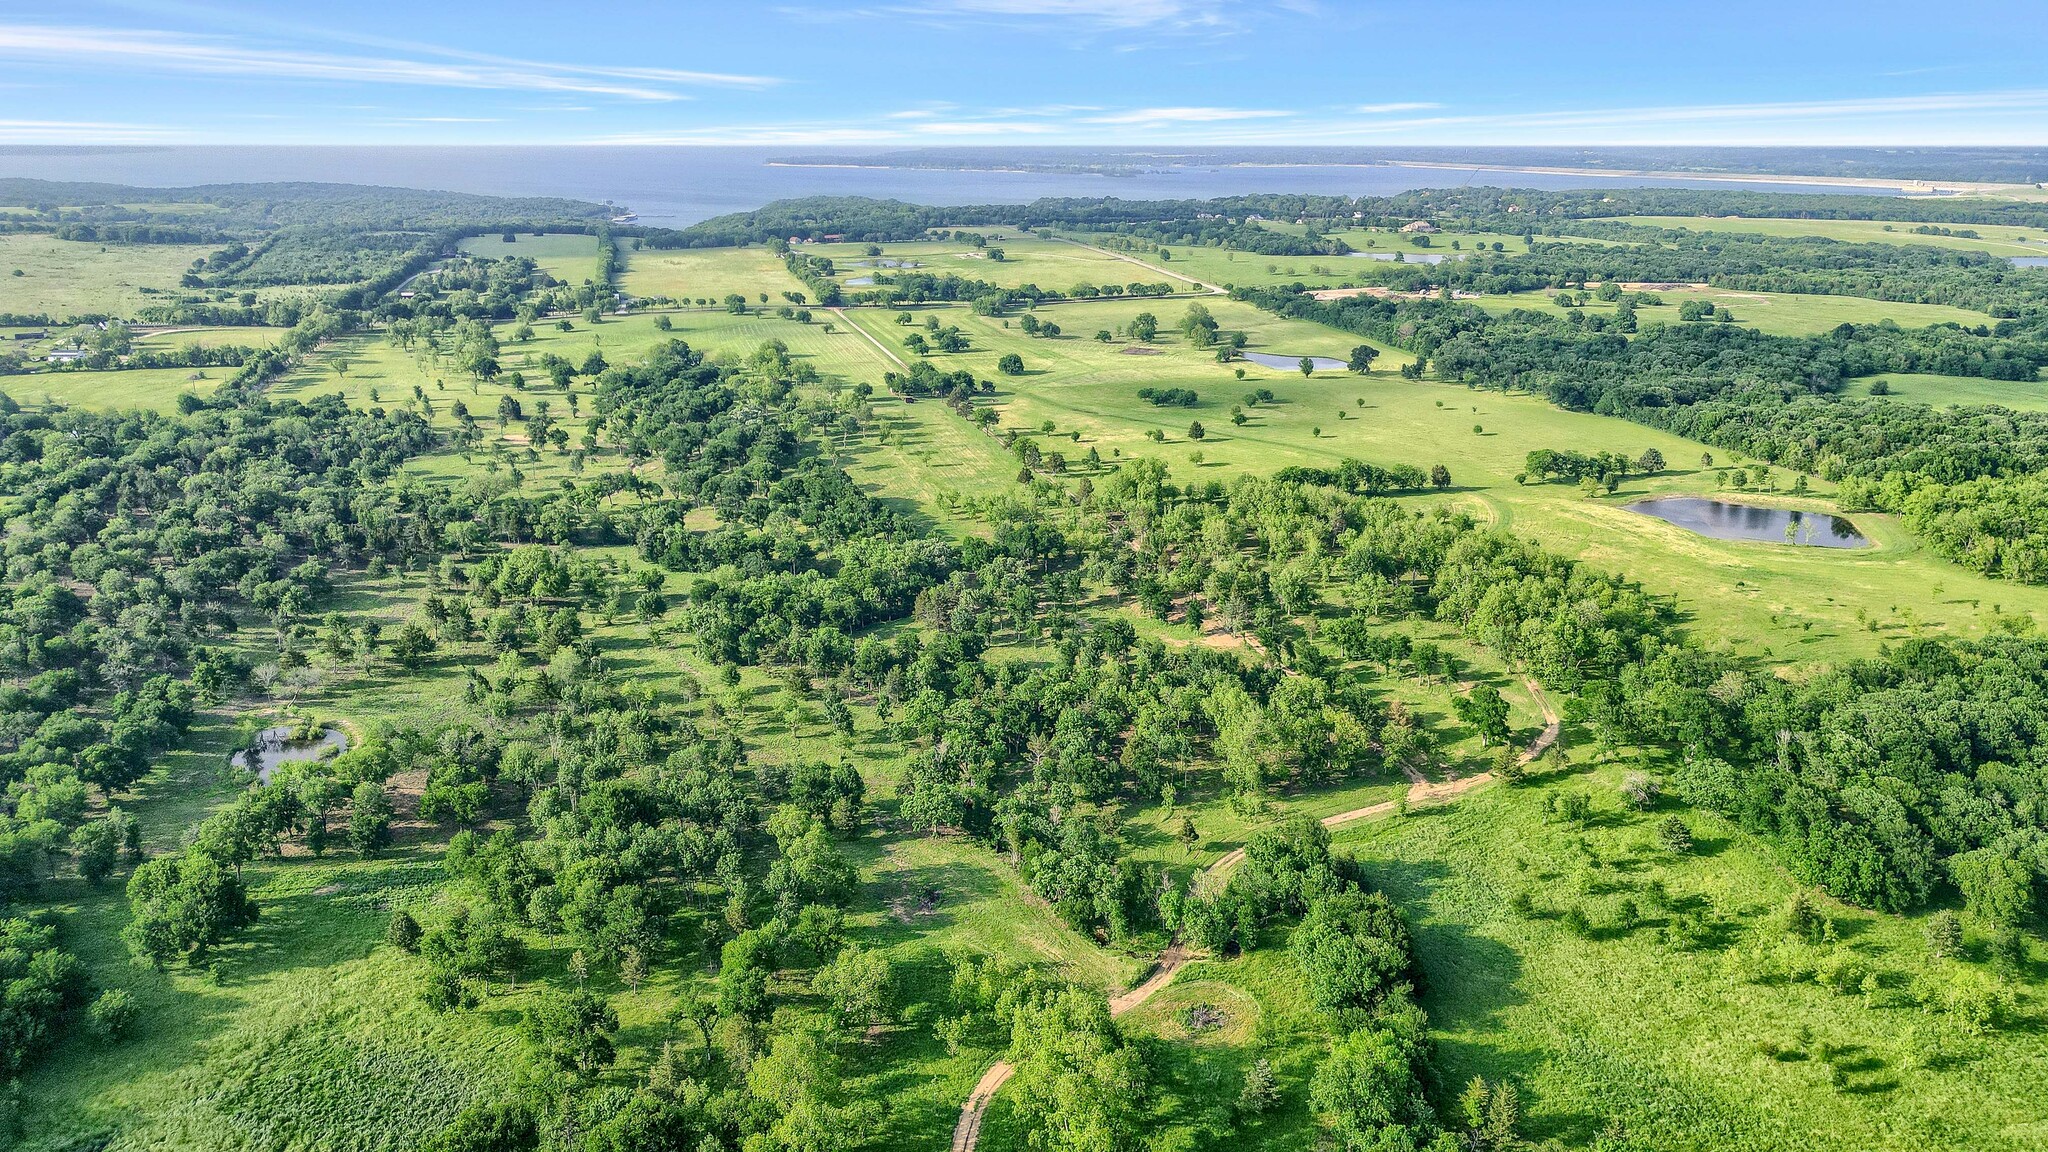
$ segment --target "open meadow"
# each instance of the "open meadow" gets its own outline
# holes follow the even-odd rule
[[[1944,226],[1877,220],[1772,219],[1735,217],[1709,218],[1644,216],[1624,218],[1628,224],[1644,227],[1736,233],[1790,238],[1816,236],[1852,243],[1877,243],[1930,246],[1955,250],[1980,251],[2002,256],[2048,256],[2048,229],[1986,224]],[[1945,228],[1950,232],[1973,232],[1976,236],[1942,235],[1937,232],[1915,232],[1915,228]]]
[[[1638,325],[1681,322],[1677,312],[1686,301],[1701,301],[1732,314],[1734,323],[1771,334],[1790,336],[1820,334],[1843,324],[1873,324],[1889,321],[1909,328],[1948,323],[1974,327],[1992,322],[1986,314],[1948,305],[1882,301],[1855,297],[1743,291],[1710,287],[1656,288],[1651,291],[1663,304],[1637,308]],[[1558,316],[1569,311],[1555,301],[1556,292],[1540,292],[1471,296],[1471,302],[1499,315],[1521,308]],[[1569,310],[1583,310],[1590,315],[1611,315],[1615,306],[1594,298]]]
[[[212,255],[217,245],[133,245],[64,240],[38,233],[0,233],[0,313],[49,316],[55,323],[85,315],[133,317],[141,307],[178,292],[179,280],[193,261]]]

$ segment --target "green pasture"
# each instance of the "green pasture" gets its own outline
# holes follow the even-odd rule
[[[1842,324],[1874,324],[1889,320],[1904,327],[1924,327],[1948,322],[1971,327],[1992,323],[1984,313],[1947,305],[1891,302],[1844,296],[1756,292],[1708,287],[1652,288],[1663,305],[1637,307],[1638,324],[1679,323],[1678,308],[1685,300],[1702,300],[1733,313],[1733,323],[1775,335],[1796,336],[1826,332]],[[1469,297],[1471,302],[1498,315],[1522,308],[1559,316],[1567,311],[1556,303],[1554,290]],[[1591,314],[1611,314],[1615,306],[1592,298],[1581,310]]]
[[[2048,384],[2041,381],[2007,381],[1933,374],[1887,373],[1858,378],[1850,382],[1849,394],[1867,393],[1871,385],[1880,380],[1885,382],[1889,395],[1901,401],[1935,406],[1962,405],[1998,405],[2022,411],[2048,410]]]
[[[595,279],[600,247],[596,236],[580,233],[549,233],[536,236],[530,233],[514,232],[514,243],[505,243],[503,234],[493,233],[465,238],[459,245],[460,251],[473,256],[492,258],[526,257],[533,260],[538,267],[560,282],[571,285],[580,285]]]
[[[1929,555],[1889,516],[1854,517],[1875,546],[1855,551],[1711,540],[1625,509],[1630,501],[1657,495],[1718,493],[1735,500],[1787,502],[1793,476],[1776,472],[1774,493],[1723,490],[1717,474],[1736,461],[1703,445],[1621,419],[1561,410],[1541,397],[1480,391],[1396,375],[1402,354],[1385,350],[1369,376],[1322,370],[1311,376],[1239,362],[1219,365],[1211,354],[1164,333],[1137,356],[1128,340],[1098,343],[1094,331],[1124,329],[1138,311],[1152,310],[1169,332],[1185,301],[1069,303],[1039,310],[1064,329],[1057,339],[1030,338],[1002,321],[948,308],[940,317],[970,334],[974,351],[932,357],[934,364],[998,382],[999,429],[1015,429],[1076,464],[1093,448],[1106,465],[1137,454],[1161,458],[1181,483],[1356,458],[1379,464],[1447,465],[1454,484],[1441,500],[1672,595],[1703,637],[1771,658],[1828,658],[1872,652],[1882,643],[1913,634],[1980,635],[2000,613],[2020,612],[2048,619],[2048,590],[1980,577]],[[1541,448],[1623,453],[1632,459],[1655,447],[1668,465],[1658,477],[1630,477],[1615,494],[1587,498],[1574,484],[1517,484],[1527,452]],[[977,437],[996,449],[981,468],[949,451],[947,477],[930,481],[964,501],[1016,477],[1016,459],[941,405],[925,403],[898,410],[937,444]],[[1356,338],[1305,322],[1284,320],[1229,300],[1202,300],[1223,327],[1247,331],[1253,351],[1346,358]],[[1156,407],[1136,394],[1146,386],[1192,388],[1200,399],[1194,408]],[[862,310],[847,313],[887,344],[908,332],[886,313]],[[1007,351],[1023,357],[1026,375],[1001,376],[994,362]],[[1245,395],[1260,386],[1274,391],[1277,402],[1245,407]],[[1824,511],[1827,484],[1815,482],[1813,496],[1793,504]],[[1231,407],[1244,407],[1245,425],[1231,424]],[[1188,437],[1195,420],[1205,427],[1202,441]]]
[[[1821,237],[1855,243],[1881,243],[1930,246],[1958,250],[1981,251],[2003,256],[2048,256],[2048,230],[2004,225],[1932,225],[1956,231],[1976,232],[1976,238],[1915,233],[1913,228],[1925,226],[1917,222],[1862,220],[1826,220],[1726,217],[1634,216],[1619,218],[1619,222],[1640,226],[1703,232],[1724,232],[1780,237]]]
[[[0,312],[24,315],[46,314],[59,323],[73,316],[90,315],[133,316],[146,304],[157,302],[147,288],[167,295],[179,292],[179,280],[193,261],[210,255],[217,245],[128,245],[62,240],[44,233],[0,233]]]
[[[42,371],[18,376],[0,377],[0,389],[24,405],[53,403],[71,407],[110,409],[140,408],[167,412],[175,408],[177,396],[185,391],[204,396],[237,372],[233,367],[170,368],[93,371],[74,370]]]
[[[968,230],[990,238],[986,249],[956,241],[868,244],[854,243],[804,244],[797,249],[805,254],[832,258],[837,278],[849,293],[861,291],[864,286],[849,284],[850,280],[894,274],[898,269],[868,266],[863,262],[894,260],[916,263],[914,271],[982,280],[1008,289],[1031,284],[1043,289],[1065,292],[1077,285],[1126,284],[1134,281],[1155,282],[1163,278],[1139,266],[1090,247],[1057,239],[1042,239],[1008,228],[981,228]],[[990,248],[1000,248],[1005,256],[999,262],[988,255]],[[880,255],[868,255],[869,247],[880,248]]]
[[[620,283],[624,292],[631,297],[665,297],[677,300],[709,299],[716,302],[735,292],[757,304],[764,293],[772,302],[782,303],[782,293],[806,291],[805,285],[790,274],[780,258],[766,248],[714,249],[632,249],[629,243],[625,252],[625,269]]]
[[[1615,1123],[1639,1146],[1674,1149],[2042,1148],[2038,1087],[2048,1070],[2048,1040],[2037,1026],[2040,987],[2032,978],[2011,984],[2017,1006],[1983,1033],[1913,1001],[1912,989],[1999,981],[1980,963],[1930,957],[1919,917],[1899,918],[1823,903],[1839,943],[1808,944],[1785,935],[1780,915],[1794,888],[1764,848],[1711,815],[1669,804],[1641,813],[1623,804],[1617,786],[1630,760],[1608,757],[1527,787],[1483,789],[1446,808],[1344,828],[1335,839],[1400,906],[1414,929],[1444,1092],[1477,1074],[1515,1079],[1528,1109],[1524,1137],[1582,1148]],[[1594,816],[1583,830],[1545,819],[1545,797],[1572,789],[1592,795]],[[1656,824],[1674,813],[1691,823],[1697,847],[1676,857],[1657,839]],[[1707,945],[1690,950],[1659,938],[1676,914],[1702,917]],[[1588,917],[1589,936],[1569,930],[1561,915],[1575,906]],[[1815,972],[1851,972],[1842,992],[1816,982]],[[1529,898],[1533,915],[1515,909],[1518,894]],[[1625,901],[1634,906],[1638,923],[1627,928]]]

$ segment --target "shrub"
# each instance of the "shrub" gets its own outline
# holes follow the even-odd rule
[[[101,994],[88,1009],[88,1024],[94,1034],[108,1043],[118,1042],[127,1035],[139,1013],[139,1007],[132,994],[120,989],[111,989]]]

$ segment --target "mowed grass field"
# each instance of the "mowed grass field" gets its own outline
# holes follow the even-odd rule
[[[665,297],[677,300],[709,299],[715,302],[734,292],[758,304],[763,293],[779,304],[783,292],[805,291],[805,285],[790,274],[780,258],[764,247],[725,249],[627,249],[621,285],[627,295],[635,297]]]
[[[49,371],[17,376],[0,377],[0,389],[22,404],[56,403],[67,406],[101,409],[143,409],[159,411],[172,411],[179,393],[209,394],[238,370],[229,366],[204,368],[164,368],[97,371]]]
[[[209,256],[216,245],[125,245],[61,240],[42,233],[0,234],[0,312],[21,315],[46,314],[59,323],[70,317],[88,315],[134,316],[141,307],[154,301],[145,288],[177,294],[179,281],[193,260]]]
[[[1620,222],[1647,227],[1748,234],[1781,237],[1824,237],[1846,242],[1921,245],[1961,250],[1981,251],[2003,256],[2048,256],[2048,229],[1995,225],[1930,225],[1979,234],[1975,238],[1914,233],[1913,228],[1925,226],[1917,222],[1862,220],[1822,220],[1726,217],[1665,217],[1645,216],[1621,218]]]
[[[594,235],[575,233],[552,233],[536,236],[530,233],[514,232],[514,243],[504,243],[503,234],[495,233],[465,238],[458,246],[464,253],[485,258],[525,257],[533,260],[539,268],[565,284],[580,285],[593,279],[597,271],[599,243]]]
[[[1851,394],[1865,392],[1878,380],[1884,381],[1892,397],[1907,402],[1936,406],[1957,405],[1999,405],[2021,411],[2048,411],[2048,381],[2005,381],[1931,374],[1891,373],[1858,378],[1851,382]]]
[[[867,255],[869,245],[858,243],[804,244],[798,248],[803,254],[832,258],[837,278],[850,294],[867,286],[849,282],[894,273],[901,270],[879,265],[883,260],[915,263],[913,271],[981,280],[1007,289],[1030,285],[1064,292],[1078,285],[1128,284],[1134,281],[1153,282],[1168,278],[1148,273],[1146,269],[1090,247],[1057,239],[1042,239],[1005,228],[964,229],[990,238],[984,249],[959,241],[878,244],[880,256]],[[1000,248],[1005,256],[999,261],[989,257],[989,248]]]
[[[1993,323],[1987,314],[1948,305],[1889,302],[1856,297],[1743,291],[1708,287],[1653,290],[1663,305],[1637,308],[1638,326],[1657,323],[1678,324],[1678,306],[1686,300],[1703,300],[1733,313],[1734,323],[1775,335],[1797,336],[1825,332],[1843,324],[1873,324],[1888,320],[1905,327],[1924,327],[1948,322],[1971,327]],[[1553,291],[1474,296],[1469,301],[1498,315],[1522,308],[1555,315],[1570,311],[1555,304]],[[1615,305],[1591,299],[1582,309],[1590,314],[1611,314]]]

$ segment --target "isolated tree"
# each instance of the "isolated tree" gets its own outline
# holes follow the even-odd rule
[[[1506,742],[1510,734],[1508,723],[1509,707],[1498,689],[1486,684],[1479,684],[1470,693],[1454,698],[1454,710],[1459,718],[1474,728],[1480,737],[1483,747]]]
[[[833,961],[820,970],[813,981],[813,990],[831,1005],[835,1018],[841,1027],[862,1028],[886,1021],[892,1013],[895,981],[894,967],[885,953],[849,944],[840,951]]]
[[[1937,958],[1954,958],[1961,954],[1964,942],[1963,926],[1960,917],[1952,910],[1941,910],[1930,917],[1926,929],[1929,951]]]
[[[1007,353],[1000,358],[997,365],[998,371],[1005,375],[1014,376],[1024,375],[1025,367],[1020,355],[1013,353]]]
[[[169,960],[181,955],[197,956],[226,938],[230,932],[255,920],[258,910],[233,872],[207,854],[194,850],[179,856],[162,857],[139,865],[127,884],[132,919],[122,935],[136,955],[161,969]]]
[[[1311,377],[1315,370],[1315,362],[1313,358],[1305,356],[1299,360],[1298,365],[1299,369],[1304,377]]]
[[[97,886],[112,872],[118,861],[122,844],[122,830],[110,819],[90,820],[74,829],[70,836],[70,846],[79,874],[90,884]]]
[[[388,845],[390,840],[391,806],[382,786],[374,781],[366,780],[357,784],[351,796],[349,820],[349,836],[351,845],[358,854],[368,856]]]
[[[1248,1113],[1259,1114],[1268,1111],[1280,1101],[1280,1091],[1270,1061],[1264,1057],[1259,1057],[1246,1071],[1238,1102],[1240,1110]]]
[[[1349,370],[1362,375],[1368,373],[1379,354],[1377,349],[1369,345],[1360,344],[1351,350],[1347,366]]]
[[[1451,486],[1452,480],[1450,472],[1444,464],[1438,463],[1431,468],[1429,477],[1431,486],[1439,490],[1446,489]]]
[[[418,951],[422,930],[417,920],[407,911],[402,909],[393,913],[387,931],[387,942],[404,952],[413,953]]]
[[[1661,454],[1656,448],[1652,447],[1644,451],[1637,461],[1638,470],[1647,475],[1654,476],[1665,468],[1665,461]]]
[[[566,992],[547,990],[527,1013],[525,1029],[528,1037],[539,1048],[543,1058],[563,1070],[590,1076],[610,1065],[616,1056],[612,1038],[619,1026],[617,1014],[605,1001],[586,991]]]

